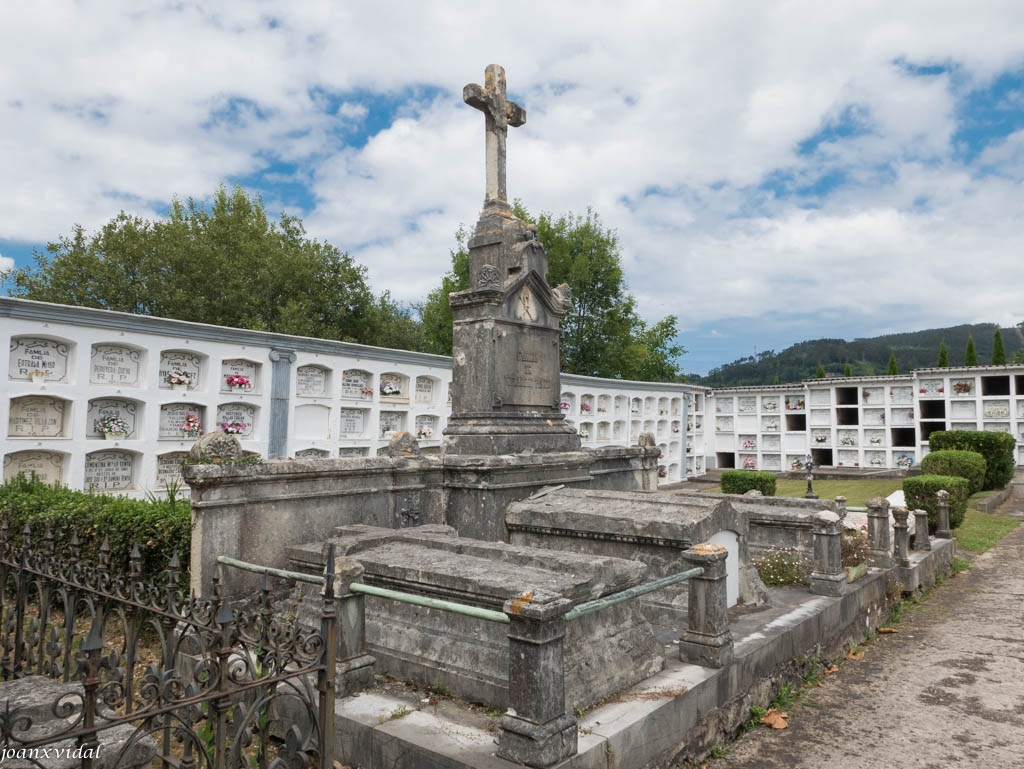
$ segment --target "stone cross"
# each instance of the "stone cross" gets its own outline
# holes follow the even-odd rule
[[[492,200],[507,202],[506,179],[506,139],[508,126],[518,127],[526,123],[526,114],[522,106],[506,100],[506,84],[504,68],[492,63],[485,70],[485,87],[472,83],[465,86],[463,92],[464,102],[485,113],[486,149],[486,191],[485,202]]]

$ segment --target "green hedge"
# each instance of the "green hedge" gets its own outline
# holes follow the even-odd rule
[[[148,579],[155,577],[164,569],[174,553],[178,554],[184,575],[188,572],[191,529],[188,499],[163,499],[143,500],[74,491],[20,475],[0,485],[0,518],[8,523],[10,540],[20,544],[25,523],[31,525],[33,544],[41,545],[47,525],[54,535],[55,553],[66,552],[73,532],[77,532],[83,559],[94,559],[105,535],[109,535],[112,572],[127,572],[131,547],[137,543],[143,558],[143,576]]]
[[[970,489],[969,481],[961,477],[922,474],[918,476],[904,478],[903,489],[907,508],[911,510],[918,509],[926,510],[928,514],[929,532],[934,533],[937,529],[938,512],[936,491],[943,489],[950,493],[949,508],[950,528],[954,529],[960,526],[966,513]]]
[[[983,431],[940,431],[929,434],[929,446],[932,451],[951,450],[973,451],[982,455],[986,462],[986,473],[983,489],[1000,489],[1012,480],[1015,468],[1015,439],[1011,434]]]
[[[970,494],[983,490],[987,464],[985,458],[980,454],[974,451],[950,450],[933,451],[924,457],[921,463],[923,473],[928,474],[961,477],[967,479],[970,485]]]
[[[769,472],[763,472],[748,470],[724,470],[721,475],[720,485],[723,492],[733,494],[743,494],[751,490],[758,490],[765,496],[775,496],[776,490],[776,476]]]

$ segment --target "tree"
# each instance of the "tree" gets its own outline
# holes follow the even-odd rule
[[[202,202],[173,200],[167,220],[150,221],[121,212],[91,237],[78,225],[72,235],[47,245],[46,253],[35,253],[35,266],[14,271],[12,295],[24,298],[227,326],[365,343],[418,346],[419,322],[385,295],[375,298],[367,284],[365,268],[330,244],[309,239],[299,218],[282,214],[277,222],[269,220],[260,197],[251,198],[238,186],[230,192],[221,186],[208,209]]]
[[[891,351],[888,363],[886,374],[891,376],[892,375],[898,375],[898,368],[894,351]]]
[[[568,373],[646,381],[673,381],[681,378],[677,359],[685,350],[676,342],[677,328],[675,316],[670,316],[650,325],[637,315],[635,299],[627,291],[622,271],[619,245],[615,232],[604,228],[597,214],[590,209],[583,217],[571,213],[556,218],[549,214],[532,217],[520,202],[515,202],[514,213],[520,218],[536,225],[538,237],[547,252],[549,264],[547,280],[552,286],[567,282],[572,289],[573,303],[561,322],[561,370]],[[441,354],[451,354],[451,314],[447,294],[468,288],[468,254],[465,231],[461,229],[456,236],[458,247],[452,254],[452,268],[435,290],[430,293],[421,310],[424,327],[424,350]]]
[[[964,364],[966,366],[978,366],[978,360],[974,341],[972,335],[969,334],[965,349]]]
[[[815,375],[816,378],[822,379],[826,377],[826,372],[823,364],[819,361]]]
[[[845,377],[853,377],[852,366],[848,361],[844,366],[844,370],[843,375]]]
[[[780,383],[779,375],[777,374],[776,374],[773,379],[772,385],[779,385]]]
[[[992,365],[1006,365],[1006,356],[1000,329],[997,325],[994,334],[992,360]]]
[[[939,367],[949,367],[948,349],[944,340],[941,340],[937,365]]]
[[[1024,364],[1024,348],[1019,348],[1013,352],[1009,360],[1010,364],[1015,365],[1020,365]]]

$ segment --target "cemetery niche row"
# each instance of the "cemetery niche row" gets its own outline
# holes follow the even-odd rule
[[[36,336],[11,337],[8,374],[8,380],[44,384],[74,384],[76,344],[72,341]],[[154,383],[146,368],[147,353],[144,349],[120,343],[94,343],[89,349],[88,384],[121,388],[141,388]],[[203,389],[208,364],[208,356],[192,350],[167,349],[160,352],[155,383],[158,389],[197,391]],[[261,363],[243,358],[220,360],[216,391],[258,394],[261,390]]]
[[[230,402],[217,405],[214,424],[208,425],[206,419],[207,407],[199,403],[173,402],[160,404],[155,436],[159,440],[194,440],[202,433],[217,429],[236,435],[242,440],[254,437],[259,407],[245,402]],[[9,402],[7,437],[14,439],[64,439],[76,437],[71,422],[74,401],[47,395],[27,395],[13,397]],[[143,419],[146,403],[132,399],[120,398],[94,398],[87,402],[83,434],[79,436],[91,440],[136,440],[153,436],[152,426],[147,430]]]
[[[382,403],[407,404],[411,402],[436,406],[440,401],[441,378],[421,374],[414,378],[398,372],[385,372],[375,376],[371,371],[354,368],[341,371],[340,399],[354,401],[378,401]],[[308,398],[328,398],[334,389],[332,378],[335,374],[329,367],[317,364],[306,364],[296,368],[296,396]],[[445,402],[450,403],[450,391],[445,395]]]
[[[568,417],[586,417],[597,418],[602,414],[613,416],[645,416],[680,417],[682,413],[682,397],[661,397],[649,396],[644,398],[621,395],[614,396],[606,394],[596,395],[585,392],[579,395],[577,403],[577,394],[567,390],[561,394],[560,410]]]

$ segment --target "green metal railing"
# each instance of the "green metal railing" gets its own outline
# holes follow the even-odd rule
[[[348,587],[353,592],[441,610],[503,624],[509,624],[509,617],[505,613],[465,604],[382,588],[361,583],[351,583]],[[705,569],[698,567],[624,590],[617,593],[577,605],[565,615],[564,620],[570,621],[636,597],[644,595],[703,574]],[[323,576],[285,570],[255,564],[224,556],[218,556],[217,563],[246,571],[319,585],[325,584]]]

